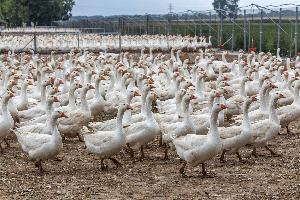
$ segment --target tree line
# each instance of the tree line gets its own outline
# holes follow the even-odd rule
[[[5,23],[9,26],[20,26],[25,22],[28,26],[32,22],[36,25],[44,26],[45,25],[51,25],[52,21],[64,20],[68,20],[72,16],[71,12],[73,7],[75,4],[75,0],[0,0],[0,23]]]

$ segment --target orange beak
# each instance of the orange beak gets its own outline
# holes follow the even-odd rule
[[[279,98],[286,98],[286,96],[282,94],[281,95],[280,93]]]
[[[192,95],[190,99],[193,100],[193,99],[197,99],[198,98],[194,95]]]
[[[252,96],[252,101],[257,101],[257,99],[258,101],[257,96]]]
[[[100,80],[107,80],[105,76],[101,75],[100,78]]]
[[[136,91],[134,92],[134,96],[141,96],[141,94]]]
[[[221,93],[220,92],[216,92],[216,96],[215,94],[216,97],[221,97]]]
[[[60,102],[59,98],[56,96],[55,95],[53,101],[56,102]]]
[[[66,118],[70,118],[63,112],[61,112],[60,116]]]
[[[15,93],[10,92],[9,91],[9,96],[12,97],[16,96],[13,94]]]
[[[132,106],[131,105],[127,105],[127,109],[130,110],[128,109],[133,110]]]
[[[227,105],[223,104],[221,104],[221,108],[223,109],[227,109],[229,107]]]

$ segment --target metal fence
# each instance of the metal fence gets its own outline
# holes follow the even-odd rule
[[[220,10],[219,15],[215,10],[199,11],[194,11],[190,10],[183,12],[175,13],[171,13],[164,15],[156,15],[146,14],[143,16],[123,16],[116,19],[109,18],[107,19],[85,19],[83,25],[90,27],[103,27],[106,31],[113,32],[119,32],[123,35],[141,35],[145,34],[182,35],[212,36],[212,42],[215,47],[225,48],[233,51],[238,49],[264,51],[276,52],[276,48],[281,48],[281,53],[287,56],[294,56],[299,52],[300,42],[298,31],[300,30],[298,5],[288,4],[263,6],[252,4],[247,6],[239,8],[237,17],[232,19],[232,13]],[[78,25],[74,22],[61,25],[68,26],[74,27]],[[82,20],[79,22],[82,24]]]
[[[253,4],[239,8],[235,18],[232,17],[232,13],[220,10],[219,15],[215,10],[197,11],[190,10],[183,12],[171,13],[164,15],[156,15],[146,14],[143,16],[126,16],[97,19],[86,19],[78,21],[72,20],[57,25],[67,30],[70,28],[77,31],[70,31],[60,32],[56,30],[55,33],[49,32],[31,32],[21,31],[18,33],[6,33],[9,34],[26,34],[31,36],[28,40],[28,46],[36,50],[38,49],[39,43],[43,42],[42,37],[46,34],[51,37],[51,35],[62,35],[67,34],[71,35],[70,47],[76,47],[85,48],[84,42],[81,40],[83,34],[116,35],[179,35],[204,36],[212,36],[212,43],[214,47],[223,48],[233,51],[243,49],[246,51],[252,50],[261,51],[268,51],[275,53],[277,48],[281,48],[281,55],[291,57],[296,56],[300,49],[300,40],[298,32],[300,30],[299,17],[299,5],[290,4],[263,6]],[[121,36],[118,46],[122,46]]]

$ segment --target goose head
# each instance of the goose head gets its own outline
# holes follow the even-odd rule
[[[68,118],[68,117],[65,113],[65,112],[58,110],[56,110],[52,112],[51,117],[53,119],[64,118]]]

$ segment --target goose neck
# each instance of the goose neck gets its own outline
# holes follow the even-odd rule
[[[247,102],[245,102],[243,109],[243,116],[242,127],[249,129],[251,125],[250,122],[249,116],[248,114],[249,108],[251,103]]]
[[[203,90],[204,89],[203,85],[204,87],[203,78],[199,78],[197,79],[196,88],[197,94],[201,96],[203,95]]]
[[[81,109],[85,111],[89,111],[89,107],[86,99],[86,95],[88,90],[87,89],[83,89],[81,93],[81,98],[80,96],[81,100]]]
[[[27,98],[27,84],[24,83],[22,86],[21,91],[21,98]]]
[[[75,109],[76,108],[75,99],[75,94],[74,96],[75,90],[73,89],[72,88],[69,92],[69,105],[71,109]]]
[[[246,97],[246,93],[245,88],[246,80],[243,79],[241,82],[240,92],[240,96],[241,95],[244,97]]]
[[[123,127],[122,123],[124,114],[124,111],[119,110],[117,114],[117,131],[122,134]]]
[[[216,137],[214,138],[219,138],[219,136],[217,126],[218,115],[219,111],[215,109],[215,110],[212,111],[210,121],[210,126],[208,135],[211,136]]]
[[[95,97],[98,98],[99,98],[100,95],[101,97],[100,92],[100,81],[98,78],[95,82]]]
[[[277,98],[276,100],[274,96],[272,99],[271,97],[270,103],[269,116],[269,120],[274,123],[275,122],[276,124],[280,124],[280,122],[278,118],[278,116],[276,112],[276,110]]]
[[[260,91],[259,96],[260,109],[263,111],[267,110],[266,109],[265,96],[265,95],[268,88],[269,87],[264,87],[266,88],[262,88]]]

